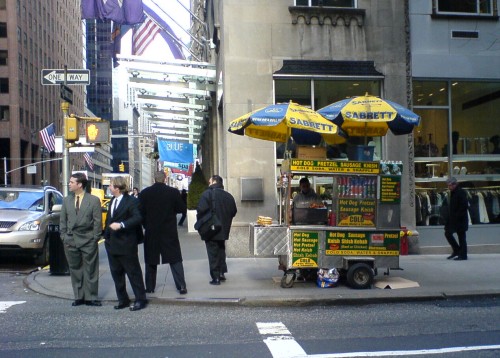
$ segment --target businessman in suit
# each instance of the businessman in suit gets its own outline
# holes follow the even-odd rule
[[[105,247],[107,252],[110,269],[118,299],[118,305],[114,306],[115,309],[123,309],[130,306],[130,311],[136,311],[145,308],[147,303],[145,288],[140,264],[138,254],[138,244],[143,241],[142,222],[142,218],[139,209],[139,201],[128,194],[127,184],[125,178],[118,176],[111,179],[109,188],[114,198],[110,201],[110,211],[106,220],[105,231]],[[127,292],[126,286],[125,275],[127,276],[135,296],[135,301],[132,305]]]
[[[99,259],[98,254],[98,244],[102,231],[102,212],[99,198],[85,191],[88,181],[84,173],[76,173],[70,176],[69,185],[70,194],[64,199],[60,216],[60,237],[63,242],[65,253],[68,263],[75,300],[71,306],[79,306],[85,304],[89,306],[102,306],[98,298]]]

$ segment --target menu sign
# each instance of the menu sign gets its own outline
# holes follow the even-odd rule
[[[381,176],[380,181],[380,204],[396,204],[400,203],[401,189],[401,176]]]
[[[376,199],[342,199],[338,198],[338,226],[346,226],[369,227],[375,227],[375,221]]]
[[[318,254],[319,236],[319,232],[292,231],[292,266],[297,267],[318,267]]]
[[[311,172],[332,173],[345,173],[368,174],[379,174],[380,170],[378,162],[367,162],[345,161],[315,160],[295,159],[291,159],[289,165],[289,171]],[[283,169],[286,170],[285,168],[287,163],[284,162],[284,166],[282,165]]]
[[[345,255],[366,256],[398,256],[400,248],[400,231],[327,231],[325,242],[325,256]]]

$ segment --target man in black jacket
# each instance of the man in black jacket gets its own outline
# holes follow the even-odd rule
[[[225,247],[225,241],[229,239],[229,235],[233,218],[234,218],[237,212],[236,204],[233,196],[224,190],[223,183],[223,179],[218,175],[213,175],[209,180],[209,188],[203,192],[197,207],[197,219],[201,218],[209,211],[213,209],[212,196],[215,201],[215,213],[220,221],[222,227],[220,231],[209,239],[202,237],[206,245],[210,271],[210,275],[212,279],[209,283],[213,285],[220,285],[220,282],[226,280],[224,275],[227,271]]]
[[[110,271],[114,282],[119,304],[113,308],[118,309],[122,309],[130,306],[130,300],[126,288],[125,274],[127,275],[131,286],[135,296],[135,303],[129,307],[131,311],[136,311],[145,308],[147,302],[142,272],[138,256],[138,244],[143,241],[143,236],[141,223],[142,219],[139,209],[139,204],[138,200],[128,194],[128,190],[125,178],[118,176],[111,179],[110,190],[114,196],[110,203],[110,210],[107,217],[104,236],[105,238],[105,246],[108,256]]]
[[[447,259],[462,260],[467,260],[467,251],[466,232],[468,229],[468,210],[469,204],[467,198],[467,192],[459,186],[456,178],[452,177],[447,180],[447,184],[450,191],[449,202],[448,206],[449,212],[445,218],[445,236],[453,251],[451,255],[447,257]],[[453,234],[457,232],[458,240],[458,244]]]
[[[174,281],[176,287],[180,294],[186,294],[187,290],[184,273],[182,253],[178,235],[176,214],[186,212],[186,206],[182,199],[178,189],[169,186],[165,184],[166,174],[162,171],[157,171],[154,177],[155,183],[142,191],[139,196],[140,209],[143,219],[143,225],[145,229],[144,256],[145,258],[145,271],[146,293],[153,293],[156,287],[157,265],[169,263]]]

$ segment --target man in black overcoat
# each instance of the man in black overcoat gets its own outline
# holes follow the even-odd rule
[[[128,190],[126,181],[124,177],[118,176],[111,179],[110,190],[114,196],[110,203],[110,210],[107,216],[104,235],[105,239],[105,246],[108,256],[111,274],[114,282],[119,304],[113,308],[118,309],[122,309],[129,306],[130,300],[126,288],[125,274],[127,276],[135,296],[135,303],[129,307],[132,312],[142,309],[146,306],[147,302],[141,266],[139,261],[138,252],[138,244],[143,241],[143,236],[141,224],[142,220],[138,205],[138,200],[128,194]]]
[[[225,247],[225,241],[228,240],[233,219],[237,212],[236,204],[233,196],[228,192],[224,190],[223,183],[223,179],[218,175],[213,175],[209,180],[209,188],[203,192],[197,207],[197,219],[202,218],[208,211],[212,210],[212,195],[215,201],[215,212],[221,223],[222,229],[210,239],[202,237],[205,242],[209,261],[210,275],[212,279],[209,283],[213,285],[220,285],[220,282],[226,280],[225,274],[227,270]]]
[[[170,266],[176,287],[180,294],[186,294],[187,290],[185,281],[181,250],[177,228],[177,214],[182,213],[186,210],[186,206],[182,199],[178,190],[165,184],[166,174],[162,171],[157,171],[154,176],[155,182],[153,185],[141,191],[139,198],[140,208],[143,219],[143,225],[145,229],[144,254],[145,260],[145,274],[146,292],[153,293],[156,287],[157,267],[158,264],[170,264]]]
[[[468,229],[468,209],[469,205],[466,191],[459,186],[456,178],[453,177],[447,180],[447,184],[450,192],[448,207],[449,211],[445,216],[445,236],[453,251],[451,255],[446,258],[451,259],[453,258],[458,261],[463,260],[467,260],[467,251],[466,232]],[[453,234],[457,232],[458,240],[458,244]]]

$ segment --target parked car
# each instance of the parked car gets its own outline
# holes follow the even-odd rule
[[[48,263],[49,259],[49,250],[48,225],[59,225],[59,221],[60,213],[52,210],[53,206],[57,204],[62,204],[63,199],[63,195],[53,187],[47,186],[43,187],[27,186],[16,186],[14,187],[0,187],[0,254],[14,255],[15,254],[28,255],[34,257],[36,265],[44,265]]]

